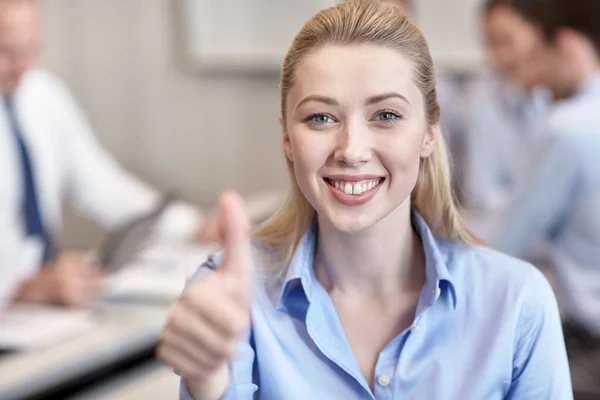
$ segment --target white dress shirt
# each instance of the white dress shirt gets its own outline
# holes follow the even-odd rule
[[[558,102],[552,109],[543,126],[542,140],[536,150],[531,153],[532,168],[526,169],[515,197],[496,221],[499,229],[491,240],[497,249],[520,257],[534,241],[542,237],[550,242],[550,260],[554,269],[559,298],[566,315],[600,337],[600,71],[587,81],[572,98]]]
[[[160,194],[124,170],[98,143],[86,118],[65,84],[45,70],[32,70],[27,73],[13,98],[19,123],[31,160],[40,211],[46,230],[56,239],[62,228],[62,209],[65,201],[70,202],[77,211],[110,230],[156,207],[160,201]],[[10,126],[6,109],[1,108],[0,116],[0,305],[11,297],[18,284],[36,271],[39,267],[42,254],[42,243],[38,239],[26,236],[22,212],[23,186],[18,147]],[[189,240],[200,226],[202,215],[193,206],[177,203],[167,209],[157,226],[156,233],[159,237],[169,240]]]

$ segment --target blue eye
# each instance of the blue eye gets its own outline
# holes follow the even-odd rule
[[[309,116],[306,120],[315,124],[324,124],[334,122],[333,118],[326,114],[316,114]]]
[[[376,118],[378,121],[391,122],[401,118],[401,116],[393,112],[388,111],[384,111],[377,114]]]

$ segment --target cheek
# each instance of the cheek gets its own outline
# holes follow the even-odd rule
[[[290,137],[290,145],[293,152],[294,170],[298,182],[303,190],[308,181],[313,180],[314,176],[325,163],[328,155],[323,153],[326,146],[314,136],[298,134],[295,134]]]
[[[381,162],[388,172],[390,176],[390,184],[392,188],[396,186],[403,187],[413,185],[418,173],[421,157],[420,157],[423,134],[415,135],[408,141],[406,137],[402,137],[380,143],[380,154]]]

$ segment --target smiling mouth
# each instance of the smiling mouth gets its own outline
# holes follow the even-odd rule
[[[361,195],[375,189],[384,182],[385,178],[381,178],[371,179],[367,179],[359,181],[351,181],[335,180],[327,178],[323,178],[327,184],[348,195]]]

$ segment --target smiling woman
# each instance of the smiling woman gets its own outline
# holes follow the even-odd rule
[[[282,142],[293,186],[288,203],[258,230],[250,250],[246,243],[248,222],[239,203],[231,195],[221,198],[220,226],[225,242],[225,252],[210,258],[191,281],[181,302],[176,306],[163,335],[159,356],[183,375],[181,399],[253,399],[257,393],[261,399],[480,399],[559,400],[571,398],[568,368],[556,302],[548,283],[532,265],[474,245],[474,240],[457,215],[449,187],[449,168],[438,126],[439,113],[432,62],[425,39],[399,8],[367,0],[354,0],[323,11],[312,18],[297,35],[285,59],[281,79],[281,108]]]

